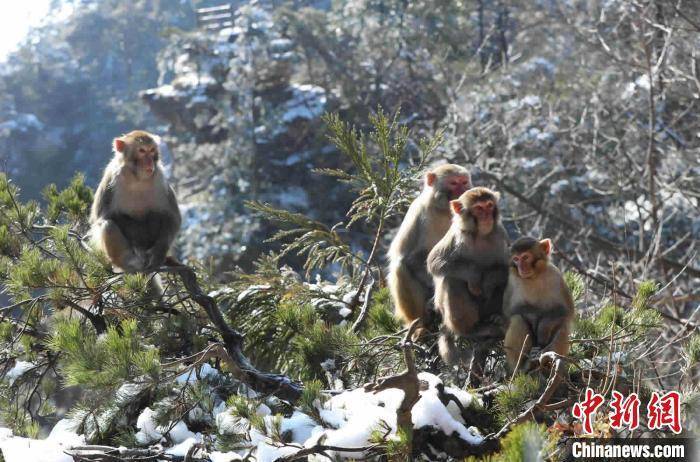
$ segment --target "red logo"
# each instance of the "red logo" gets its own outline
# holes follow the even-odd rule
[[[665,394],[653,392],[647,406],[648,429],[653,430],[659,430],[665,427],[677,434],[681,432],[680,393],[671,391]],[[612,391],[612,399],[610,403],[611,412],[609,414],[610,427],[619,430],[625,427],[631,430],[639,428],[639,417],[641,402],[637,394],[633,393],[626,397],[618,391]],[[603,396],[596,393],[591,389],[587,387],[584,400],[575,404],[572,410],[573,417],[582,421],[583,431],[588,434],[592,433],[595,414],[605,400]]]
[[[614,410],[610,414],[610,424],[612,428],[620,430],[625,423],[631,431],[639,427],[639,411],[641,403],[637,394],[633,393],[626,398],[620,393],[614,390],[612,393],[613,398],[609,406]]]
[[[592,427],[595,414],[598,408],[603,404],[604,400],[603,396],[594,392],[591,388],[587,388],[585,394],[585,400],[575,404],[572,411],[572,415],[576,418],[583,421],[583,428],[586,433],[592,433]]]
[[[669,392],[661,397],[657,392],[653,392],[650,401],[647,406],[648,418],[648,425],[649,429],[660,429],[665,426],[669,428],[676,434],[681,432],[680,415],[680,396],[678,392]]]

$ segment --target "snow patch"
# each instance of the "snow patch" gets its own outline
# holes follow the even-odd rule
[[[16,361],[14,367],[7,372],[5,376],[10,385],[14,383],[17,378],[18,378],[31,369],[35,367],[35,364],[27,361],[23,361],[19,360],[21,361]]]
[[[158,441],[160,441],[163,435],[157,430],[157,426],[154,420],[154,412],[147,406],[138,417],[136,426],[140,431],[136,433],[135,437],[138,443],[145,445]]]
[[[61,431],[56,433],[52,439],[40,440],[13,436],[12,431],[6,428],[0,428],[0,450],[6,462],[73,462],[73,458],[63,452],[75,446],[85,444],[84,438],[78,440],[73,437],[77,435],[67,436],[68,432]]]

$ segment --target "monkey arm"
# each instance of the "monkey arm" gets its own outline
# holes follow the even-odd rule
[[[102,180],[97,189],[94,196],[91,212],[91,221],[94,222],[101,218],[108,218],[111,208],[114,194],[109,182],[106,178]]]
[[[481,287],[485,297],[490,298],[496,290],[504,288],[506,287],[508,276],[508,269],[507,265],[497,264],[483,271]]]
[[[433,282],[432,278],[428,272],[426,261],[427,261],[428,253],[426,249],[420,249],[411,253],[402,259],[402,263],[405,267],[418,281],[422,283],[425,288],[433,288]]]
[[[460,258],[449,261],[447,261],[443,267],[443,272],[445,277],[455,280],[467,282],[471,292],[475,295],[480,295],[473,292],[477,291],[481,293],[482,273],[474,261],[466,258]]]
[[[174,192],[171,187],[169,188],[168,195],[169,206],[168,210],[163,211],[160,220],[160,233],[151,248],[146,251],[147,267],[150,268],[156,267],[163,263],[172,244],[181,226],[181,217]]]

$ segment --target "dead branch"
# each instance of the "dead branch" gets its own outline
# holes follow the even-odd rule
[[[76,462],[136,462],[157,461],[180,462],[212,462],[209,458],[192,457],[189,453],[185,456],[177,456],[168,454],[161,448],[155,447],[146,449],[124,448],[117,448],[108,446],[94,445],[88,445],[84,446],[78,446],[63,452],[71,457]]]
[[[369,310],[372,294],[376,284],[376,282],[373,278],[367,286],[365,291],[363,304],[361,308],[360,313],[352,327],[352,331],[356,333],[361,329],[365,321],[369,314]]]
[[[296,401],[301,395],[303,386],[284,375],[267,373],[257,370],[243,352],[243,343],[244,337],[227,323],[215,300],[203,292],[197,280],[197,275],[191,267],[182,264],[173,259],[169,258],[164,267],[160,271],[174,273],[178,275],[191,298],[204,309],[209,319],[213,323],[223,340],[223,344],[219,346],[217,352],[227,363],[236,378],[261,394],[272,394],[282,399],[292,402]]]
[[[499,440],[508,433],[513,426],[534,418],[535,412],[549,410],[547,411],[556,410],[548,406],[552,396],[564,379],[564,374],[565,358],[552,352],[544,352],[540,357],[540,364],[552,364],[551,373],[544,391],[538,400],[514,419],[505,424],[497,434],[487,436],[487,439],[494,439]],[[569,401],[565,400],[555,404],[561,407],[568,405]]]
[[[391,388],[397,388],[404,391],[404,397],[397,411],[397,426],[402,427],[409,430],[413,427],[411,415],[411,410],[420,397],[419,393],[420,385],[415,364],[415,359],[412,348],[413,344],[411,340],[413,333],[421,321],[420,317],[412,322],[401,344],[407,369],[403,373],[383,378],[376,383],[366,384],[364,390],[376,393]]]

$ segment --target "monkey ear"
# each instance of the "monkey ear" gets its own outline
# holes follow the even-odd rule
[[[122,153],[124,152],[126,147],[126,143],[123,139],[119,138],[115,138],[113,141],[113,147],[114,151]]]
[[[548,239],[544,239],[539,242],[540,247],[545,254],[549,256],[551,253],[552,247],[552,243],[551,239],[547,238]]]
[[[455,215],[459,215],[462,211],[463,209],[463,205],[460,200],[453,200],[449,202],[453,211]]]
[[[426,180],[425,180],[427,185],[432,187],[434,185],[437,178],[437,176],[435,173],[431,172],[430,172],[426,174]]]

